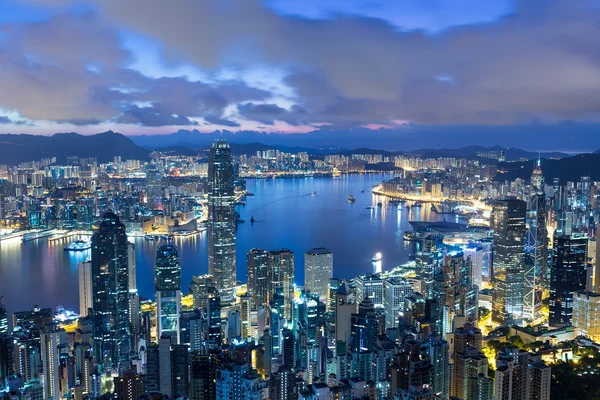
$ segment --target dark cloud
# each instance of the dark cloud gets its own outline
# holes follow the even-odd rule
[[[232,80],[213,83],[193,82],[183,77],[153,79],[125,67],[133,56],[122,48],[117,28],[97,14],[72,15],[68,14],[55,17],[43,22],[18,25],[0,25],[0,33],[6,34],[6,40],[0,41],[0,68],[2,75],[0,82],[0,107],[18,111],[22,116],[34,120],[47,120],[80,126],[101,124],[110,121],[150,126],[197,125],[189,118],[201,118],[207,115],[221,115],[227,106],[241,101],[262,100],[272,95],[268,91],[252,88],[240,81]],[[151,107],[138,107],[142,103]]]
[[[515,3],[515,13],[490,23],[451,28],[432,36],[420,31],[405,31],[382,20],[339,15],[320,20],[277,15],[265,8],[260,0],[230,0],[225,8],[216,0],[198,2],[189,0],[172,3],[159,0],[106,0],[101,3],[110,15],[124,25],[155,38],[199,65],[209,68],[219,68],[230,58],[242,54],[246,63],[259,63],[291,70],[294,77],[287,80],[298,93],[298,103],[307,109],[313,122],[326,122],[329,117],[337,124],[346,125],[352,120],[361,123],[391,123],[395,120],[409,120],[425,124],[511,124],[525,121],[598,120],[600,105],[600,58],[595,55],[600,45],[600,11],[595,0],[520,0]],[[176,25],[162,23],[166,21],[179,21]]]
[[[262,0],[228,0],[225,8],[222,0],[180,0],[172,3],[161,0],[88,0],[95,12],[58,15],[42,22],[0,25],[0,72],[0,108],[18,111],[24,118],[90,126],[108,121],[153,127],[196,124],[196,119],[236,129],[240,124],[227,118],[237,110],[240,122],[247,119],[272,128],[278,120],[294,126],[309,125],[331,131],[371,125],[395,126],[398,120],[424,125],[510,125],[533,121],[556,122],[567,120],[600,122],[600,8],[596,0],[516,0],[513,14],[488,23],[453,27],[432,35],[425,32],[403,29],[380,19],[337,14],[318,20],[277,14],[266,7]],[[194,83],[184,77],[152,78],[127,68],[135,57],[122,46],[123,32],[132,32],[158,41],[168,66],[184,62],[197,66],[213,79]],[[243,74],[253,69],[277,71],[285,86],[283,100],[272,82],[251,85],[239,80],[222,81],[213,77]],[[51,0],[66,5],[69,0]]]
[[[231,127],[239,127],[242,126],[238,123],[234,121],[229,120],[217,117],[215,116],[207,115],[203,117],[205,121],[212,125],[217,125]]]
[[[71,124],[77,126],[98,125],[102,123],[104,121],[94,118],[90,118],[86,119],[75,119],[65,120],[59,121],[59,123],[64,124]]]
[[[165,113],[154,107],[143,107],[133,106],[124,111],[122,115],[116,118],[115,122],[119,123],[132,124],[151,127],[168,126],[176,126],[199,125],[196,121],[191,120],[185,116],[174,114]]]
[[[256,104],[252,102],[238,105],[238,113],[246,119],[259,122],[268,125],[274,125],[276,120],[285,122],[291,125],[295,126],[303,124],[309,124],[310,117],[305,109],[297,105],[292,106],[290,110],[280,107],[275,104]]]
[[[4,116],[0,116],[0,125],[12,124],[15,125],[27,125],[29,124],[25,121],[21,120],[16,120],[18,121],[13,120],[8,117]],[[29,125],[32,126],[34,125]]]

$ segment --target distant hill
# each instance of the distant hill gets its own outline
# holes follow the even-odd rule
[[[558,177],[561,183],[569,181],[578,181],[583,176],[590,176],[592,180],[596,181],[600,180],[600,154],[596,153],[587,153],[555,160],[542,160],[542,170],[547,183],[551,183],[554,177]],[[500,163],[498,166],[501,171],[496,177],[497,181],[513,180],[517,178],[528,179],[531,175],[533,168],[533,163],[529,161],[527,162],[510,162]]]
[[[479,146],[468,146],[456,149],[424,149],[413,151],[411,153],[420,155],[424,158],[431,158],[448,157],[472,159],[479,159],[484,160],[489,163],[494,162],[494,159],[478,157],[477,153],[488,152],[504,152],[505,159],[508,161],[518,161],[522,159],[533,160],[539,157],[551,159],[558,159],[570,156],[566,153],[554,152],[544,152],[540,153],[514,148],[504,148],[500,146],[487,147]]]
[[[58,133],[51,136],[28,135],[0,134],[0,164],[6,164],[13,165],[21,162],[39,160],[45,157],[56,157],[60,161],[64,161],[68,156],[89,157],[97,158],[100,162],[112,161],[115,156],[120,156],[124,159],[137,159],[144,160],[148,159],[149,151],[138,146],[125,136],[111,131],[88,136],[75,133]]]

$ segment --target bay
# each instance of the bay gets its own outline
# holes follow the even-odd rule
[[[295,252],[295,283],[302,285],[304,278],[304,253],[314,247],[325,247],[333,252],[335,278],[350,278],[372,270],[371,259],[377,251],[383,253],[383,270],[388,269],[407,261],[414,250],[412,244],[403,240],[404,231],[411,230],[409,220],[437,220],[441,217],[431,211],[428,205],[410,209],[387,203],[386,199],[371,193],[371,187],[391,177],[385,174],[357,174],[332,178],[252,179],[247,181],[247,190],[255,195],[248,196],[246,206],[238,206],[238,212],[245,223],[239,224],[237,235],[237,280],[246,282],[246,254],[253,246],[265,249],[288,248]],[[59,305],[78,313],[78,262],[89,259],[89,251],[76,253],[63,251],[76,237],[53,242],[43,239],[22,243],[20,239],[0,242],[0,294],[10,313],[30,309],[35,305],[54,308]],[[174,239],[179,251],[182,270],[182,291],[186,293],[192,276],[207,273],[207,240],[205,231],[197,235]],[[142,297],[154,298],[153,270],[157,242],[136,238],[132,240],[136,245],[137,287]],[[354,204],[348,201],[348,195],[356,196]],[[256,222],[249,223],[253,216]]]

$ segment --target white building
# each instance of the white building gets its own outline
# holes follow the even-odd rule
[[[386,328],[393,328],[398,327],[399,323],[402,319],[404,314],[407,310],[407,304],[406,299],[413,295],[413,287],[411,283],[405,279],[396,277],[386,279],[385,284],[385,299],[384,304],[386,315]]]
[[[333,256],[332,252],[324,248],[314,248],[305,253],[305,290],[309,290],[310,292],[319,296],[320,301],[326,304],[328,303],[329,291],[329,281],[333,276]]]

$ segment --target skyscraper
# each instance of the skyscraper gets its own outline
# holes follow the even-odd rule
[[[92,261],[86,261],[78,264],[79,297],[80,312],[80,316],[84,317],[88,315],[89,309],[93,308],[92,283]]]
[[[406,299],[413,294],[413,288],[411,283],[403,278],[394,277],[386,279],[385,283],[385,297],[384,304],[386,316],[385,317],[385,322],[386,328],[397,328],[402,320],[406,311],[408,311],[408,307]]]
[[[252,248],[247,254],[247,282],[248,292],[252,297],[256,307],[269,304],[271,294],[270,292],[272,277],[272,270],[269,264],[269,254],[267,251],[257,248]]]
[[[320,300],[321,301],[326,303],[329,295],[329,281],[333,276],[333,256],[332,252],[324,248],[314,248],[305,253],[305,290],[309,290],[310,292],[318,295]]]
[[[165,335],[175,338],[174,343],[179,343],[179,321],[181,297],[181,270],[177,248],[173,245],[165,244],[159,247],[157,251],[155,269],[155,295],[157,307],[157,319],[158,337]]]
[[[163,190],[162,187],[162,173],[154,169],[147,170],[146,185],[147,205],[148,209],[153,210],[161,209],[162,207]]]
[[[209,185],[208,204],[208,273],[214,276],[222,300],[226,302],[234,300],[235,296],[236,274],[236,217],[234,205],[235,201],[234,190],[234,173],[232,156],[229,144],[225,141],[214,141],[210,151],[208,178]]]
[[[128,370],[123,375],[114,378],[114,392],[118,397],[119,399],[126,400],[136,400],[145,394],[145,386],[143,376],[141,376],[134,370]]]
[[[570,236],[562,235],[554,238],[554,249],[550,271],[550,275],[549,324],[557,327],[571,324],[573,309],[573,292],[585,289],[587,281],[587,237],[580,235],[572,235]]]
[[[526,231],[525,217],[526,213],[526,203],[516,199],[496,200],[493,207],[493,221],[492,225],[494,234],[493,279],[492,304],[492,318],[494,322],[501,324],[509,323],[521,318],[523,313],[523,299],[524,259]]]
[[[127,364],[129,360],[130,350],[129,312],[128,299],[129,289],[128,266],[128,244],[125,227],[114,213],[106,212],[103,216],[98,229],[92,237],[91,242],[93,305],[94,351],[97,363],[102,364],[106,361],[111,365],[118,366],[121,370],[129,369]]]
[[[528,206],[527,240],[526,251],[527,255],[524,265],[524,284],[523,317],[532,320],[537,318],[541,310],[543,289],[546,282],[548,252],[547,251],[548,243],[546,221],[546,197],[544,191],[544,180],[539,159],[537,165],[533,172],[531,179],[531,191]]]
[[[41,332],[41,350],[44,379],[43,385],[44,389],[44,399],[49,400],[58,400],[62,398],[63,390],[61,386],[59,370],[60,366],[59,352],[60,340],[60,333],[54,325],[49,325]]]
[[[272,277],[271,296],[280,289],[284,299],[284,316],[287,320],[291,320],[291,307],[294,294],[294,253],[288,249],[282,249],[280,250],[274,250],[269,252],[269,264],[271,265]]]

